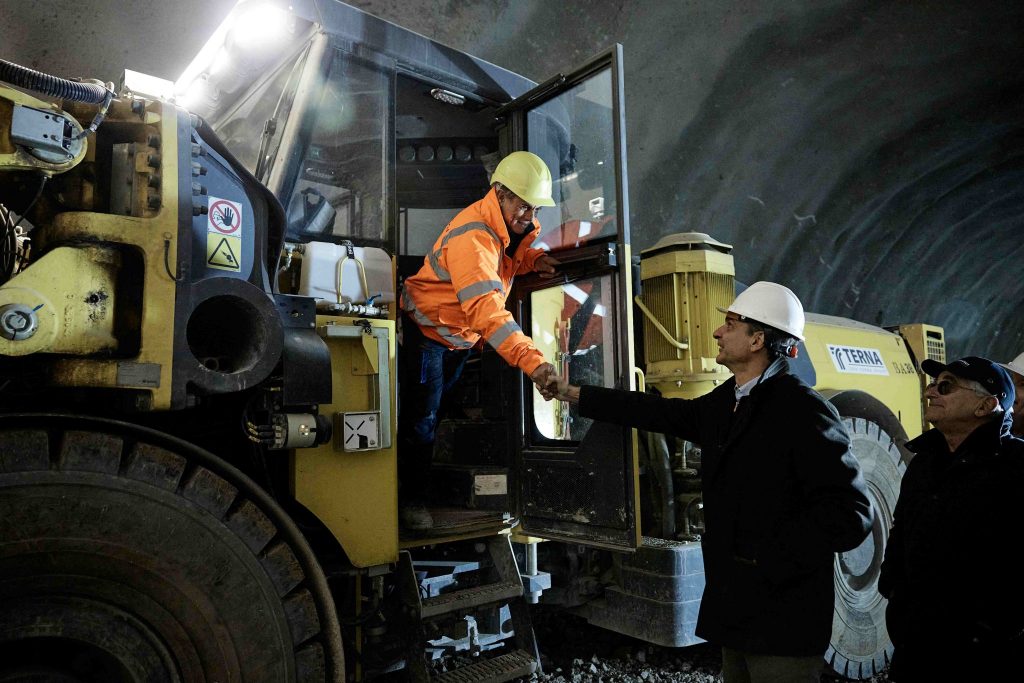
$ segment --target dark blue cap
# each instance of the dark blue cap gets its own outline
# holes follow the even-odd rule
[[[938,377],[941,372],[946,371],[958,377],[978,382],[987,391],[997,399],[1004,412],[1010,410],[1015,400],[1015,388],[1011,377],[1007,371],[998,364],[985,358],[971,356],[962,358],[945,365],[931,359],[924,360],[921,364],[922,369],[931,377]]]

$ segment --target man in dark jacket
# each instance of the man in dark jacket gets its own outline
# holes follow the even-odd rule
[[[703,457],[703,496],[706,532],[702,540],[706,583],[695,633],[723,648],[723,672],[726,683],[781,681],[818,681],[824,654],[830,640],[834,602],[833,573],[834,553],[855,548],[867,537],[874,516],[846,429],[834,407],[791,373],[785,356],[795,356],[796,341],[803,338],[804,314],[798,298],[788,289],[775,283],[757,282],[739,295],[726,311],[725,323],[713,333],[720,349],[716,361],[732,370],[734,377],[705,396],[693,400],[665,399],[654,395],[588,386],[574,387],[559,379],[550,381],[545,395],[579,403],[580,413],[587,417],[674,435],[701,445]]]
[[[1024,592],[1019,564],[1011,560],[1024,525],[1024,441],[1010,435],[1015,389],[1009,374],[995,363],[980,357],[967,357],[946,365],[926,359],[921,368],[935,379],[925,390],[929,403],[924,417],[936,427],[906,445],[915,454],[904,476],[879,582],[879,590],[889,601],[885,620],[895,649],[890,673],[893,681],[1004,680],[1017,669],[1024,642]]]

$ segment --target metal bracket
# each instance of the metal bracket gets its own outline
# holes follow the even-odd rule
[[[12,116],[10,138],[14,143],[28,148],[30,153],[40,159],[52,163],[62,163],[74,158],[82,148],[82,141],[73,137],[78,129],[69,119],[55,112],[36,109],[16,104]]]
[[[376,341],[376,352],[378,403],[380,414],[379,424],[380,430],[379,449],[390,448],[392,444],[391,421],[390,369],[389,365],[390,355],[388,328],[365,325],[325,325],[318,330],[325,339],[338,338],[357,340],[369,337]]]

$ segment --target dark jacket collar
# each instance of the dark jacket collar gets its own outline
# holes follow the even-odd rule
[[[706,487],[712,483],[723,468],[723,462],[729,457],[734,445],[743,437],[755,412],[759,412],[759,406],[766,401],[770,401],[771,392],[787,383],[799,383],[799,379],[791,375],[788,362],[784,361],[781,368],[752,389],[750,394],[742,399],[737,406],[735,399],[735,377],[731,378],[714,390],[712,400],[717,402],[713,410],[732,416],[724,419],[719,418],[717,441],[719,445],[719,457],[704,460],[704,481]]]
[[[762,391],[764,387],[773,385],[774,381],[783,376],[790,375],[796,377],[791,372],[791,368],[788,360],[784,358],[778,358],[772,362],[766,370],[767,376],[760,382],[755,385],[748,396],[751,396],[758,392]],[[731,397],[735,397],[736,382],[734,374],[715,391],[720,391]],[[774,368],[775,363],[780,363],[778,369]]]
[[[1002,418],[993,420],[980,426],[970,433],[957,449],[957,453],[979,452],[984,453],[995,453],[1005,440],[1013,438],[1010,432],[1012,425],[1012,413],[1006,412]],[[927,452],[948,452],[948,445],[942,433],[938,429],[934,428],[905,444],[909,451],[916,453]]]

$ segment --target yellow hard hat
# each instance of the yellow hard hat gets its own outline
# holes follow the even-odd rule
[[[527,151],[518,151],[510,154],[500,161],[491,178],[491,184],[500,183],[527,203],[536,206],[554,206],[556,202],[552,201],[552,176],[547,166],[539,156]]]

